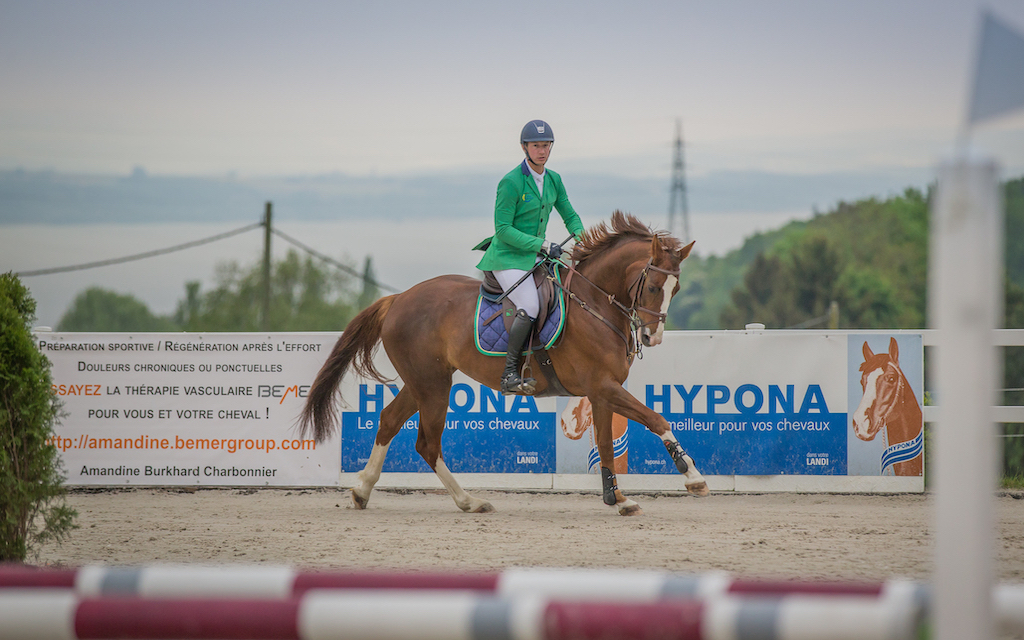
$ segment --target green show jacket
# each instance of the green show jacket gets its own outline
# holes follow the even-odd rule
[[[585,231],[582,222],[570,203],[559,175],[553,171],[545,170],[543,196],[539,192],[525,159],[520,166],[506,174],[498,184],[495,208],[495,234],[478,244],[474,249],[485,250],[485,254],[476,267],[484,272],[514,268],[528,271],[533,267],[544,243],[547,225],[552,209],[557,210],[569,232],[579,239]]]

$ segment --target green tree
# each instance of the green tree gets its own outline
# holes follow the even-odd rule
[[[0,561],[22,561],[41,544],[52,540],[59,542],[74,528],[75,511],[66,505],[61,463],[57,449],[51,443],[53,428],[59,418],[60,406],[51,389],[50,362],[39,352],[29,329],[35,318],[35,302],[15,274],[0,274]]]
[[[78,294],[72,304],[59,321],[57,329],[61,331],[122,332],[148,332],[173,331],[177,329],[172,319],[154,315],[145,304],[130,294],[121,294],[98,287],[92,287]]]
[[[273,263],[271,280],[270,331],[334,331],[343,329],[357,311],[349,277],[308,257],[303,261],[295,251],[289,251],[284,259]],[[234,262],[218,266],[216,277],[216,288],[203,293],[198,282],[186,283],[186,299],[179,301],[174,320],[185,331],[261,331],[260,314],[263,291],[262,269],[259,263],[245,268]]]
[[[839,305],[839,326],[847,328],[922,328],[925,321],[928,230],[928,197],[914,189],[908,189],[901,195],[882,201],[872,198],[853,203],[840,202],[834,210],[804,223],[791,223],[778,232],[757,238],[762,250],[742,267],[743,276],[731,293],[729,303],[723,306],[719,318],[722,328],[740,328],[746,322],[759,321],[776,328],[798,326],[812,319],[825,316],[833,300]],[[776,263],[778,271],[759,275],[750,273]],[[743,247],[747,250],[756,245],[749,241]]]
[[[837,283],[836,300],[840,308],[840,325],[848,327],[871,328],[898,327],[897,295],[891,284],[874,269],[849,266],[842,273]]]
[[[832,300],[826,300],[825,290],[831,286],[833,299],[839,304],[841,327],[863,327],[922,328],[925,320],[929,197],[915,189],[906,189],[903,194],[883,200],[871,198],[851,203],[839,202],[829,213],[817,214],[812,220],[792,222],[776,230],[753,235],[740,248],[720,257],[692,257],[684,262],[680,280],[682,295],[677,295],[669,312],[672,328],[710,329],[742,327],[745,322],[760,321],[775,327],[791,326],[824,315]],[[783,313],[784,318],[763,315],[765,308],[756,309],[758,318],[746,317],[742,312],[749,273],[759,256],[767,260],[778,259],[788,273],[799,279],[792,282],[770,282],[763,276],[756,284],[763,289],[770,286],[774,297],[798,306]],[[1021,198],[1020,225],[1024,229],[1024,198]],[[761,299],[762,306],[774,307],[768,299]],[[1008,207],[1008,230],[1014,216]],[[861,300],[860,294],[870,294],[870,300]],[[757,292],[747,291],[757,300]],[[739,301],[733,294],[739,289]]]
[[[747,322],[760,322],[771,328],[784,328],[794,326],[825,315],[837,295],[837,286],[841,269],[839,256],[824,236],[812,234],[803,236],[786,256],[761,254],[756,257],[744,276],[743,284],[732,291],[732,303],[722,311],[721,323],[728,328],[742,328]]]
[[[376,277],[372,264],[372,256],[366,256],[362,277],[363,285],[362,291],[358,299],[357,304],[360,310],[366,308],[380,297],[380,290],[377,284]]]
[[[741,328],[746,324],[752,322],[760,322],[770,327],[777,328],[788,325],[787,312],[784,301],[788,296],[785,290],[789,283],[789,279],[786,275],[786,267],[778,257],[768,256],[762,253],[756,257],[743,277],[743,285],[731,291],[732,304],[723,311],[721,321],[728,328]]]

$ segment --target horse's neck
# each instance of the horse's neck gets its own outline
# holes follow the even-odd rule
[[[922,411],[914,393],[908,382],[903,377],[901,392],[898,397],[891,413],[890,418],[886,420],[889,443],[893,444],[910,440],[916,437],[922,426]]]
[[[629,287],[633,273],[630,267],[639,262],[646,260],[647,256],[644,252],[645,246],[638,246],[633,251],[631,247],[619,250],[611,249],[600,255],[595,255],[579,266],[579,272],[609,295],[614,295],[619,302],[628,306]],[[597,292],[585,291],[589,294]]]

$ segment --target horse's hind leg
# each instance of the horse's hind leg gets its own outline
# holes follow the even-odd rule
[[[442,393],[433,393],[430,400],[422,401],[420,407],[420,424],[416,447],[417,451],[435,472],[459,508],[466,512],[481,513],[494,511],[494,507],[488,501],[474,497],[464,491],[445,464],[441,451],[441,441],[447,414],[449,392],[446,388]]]
[[[403,424],[416,412],[417,408],[415,401],[410,393],[403,388],[391,403],[381,411],[380,422],[373,447],[366,466],[358,474],[359,485],[351,489],[353,504],[358,509],[365,509],[372,491],[379,478],[390,443],[400,430]]]

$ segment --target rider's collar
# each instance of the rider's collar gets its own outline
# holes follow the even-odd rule
[[[521,166],[521,173],[525,176],[532,175],[539,178],[544,176],[546,172],[546,167],[544,173],[537,173],[532,170],[532,167],[529,166],[527,159],[523,159]]]

